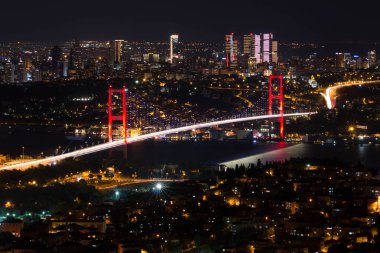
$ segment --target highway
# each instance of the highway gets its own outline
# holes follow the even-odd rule
[[[0,168],[0,171],[9,170],[25,170],[42,165],[47,165],[54,164],[65,159],[78,157],[102,151],[118,147],[125,145],[124,140],[117,140],[119,141],[114,141],[85,148],[71,152],[55,156],[48,157],[41,159],[5,166]],[[190,131],[195,129],[206,128],[220,125],[236,123],[249,121],[278,118],[282,115],[277,114],[278,115],[267,115],[247,117],[239,118],[235,118],[224,120],[210,122],[206,122],[162,131],[146,134],[134,137],[130,137],[126,140],[128,144],[142,141],[181,132],[185,132]],[[306,116],[317,113],[315,112],[309,112],[305,113],[292,113],[283,115],[285,117],[291,117]]]
[[[243,92],[241,90],[235,97],[240,99],[246,103],[247,105],[247,107],[253,107],[254,105],[251,101],[246,98],[242,96]]]
[[[321,94],[325,99],[327,108],[330,109],[336,108],[335,107],[336,103],[336,99],[337,95],[336,94],[337,90],[342,89],[340,88],[346,87],[362,85],[376,84],[380,84],[380,80],[376,80],[374,81],[355,81],[345,82],[335,83],[335,86],[330,87],[326,89],[325,93],[321,93]]]

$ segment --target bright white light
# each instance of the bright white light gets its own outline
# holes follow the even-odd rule
[[[156,185],[156,189],[161,190],[163,187],[161,183],[157,183]]]

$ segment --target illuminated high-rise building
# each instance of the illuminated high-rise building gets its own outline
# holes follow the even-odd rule
[[[43,81],[42,80],[42,74],[40,70],[38,69],[34,69],[32,73],[32,81],[37,82]]]
[[[81,48],[80,43],[78,40],[75,40],[75,42],[73,46],[70,51],[70,62],[69,66],[71,70],[79,70],[83,69],[84,65]]]
[[[30,71],[32,67],[32,53],[29,51],[25,51],[24,54],[24,59],[25,67],[26,71]]]
[[[226,62],[226,67],[229,68],[236,68],[238,65],[238,55],[239,51],[238,46],[239,45],[237,37],[232,33],[230,34],[225,36],[225,42]]]
[[[107,44],[108,51],[107,52],[107,60],[108,66],[113,68],[114,67],[115,59],[114,47],[114,43],[113,41],[109,41]]]
[[[251,34],[243,36],[243,51],[242,53],[247,56],[252,57],[254,56],[255,52],[255,36],[252,32]]]
[[[361,69],[363,66],[362,62],[362,58],[358,55],[353,55],[351,60],[350,63],[349,67],[353,69]]]
[[[256,58],[254,57],[249,57],[248,60],[248,64],[247,69],[248,73],[252,74],[253,73],[255,72],[257,64],[256,63]]]
[[[373,67],[376,66],[377,62],[376,51],[374,50],[372,50],[368,52],[368,63],[369,67]]]
[[[62,72],[62,76],[65,77],[69,76],[68,75],[69,66],[69,62],[66,56],[65,56],[63,60]]]
[[[336,54],[336,67],[339,68],[345,68],[344,53],[339,52],[337,53]]]
[[[272,43],[273,35],[270,33],[264,33],[266,34],[262,34],[262,62],[265,63],[271,63],[272,61]]]
[[[259,34],[255,34],[254,36],[255,40],[254,45],[254,56],[256,60],[256,63],[262,63],[262,43],[261,45],[262,40],[261,37],[263,37]]]
[[[170,36],[170,48],[169,63],[173,64],[176,61],[174,60],[179,58],[179,52],[178,48],[179,40],[179,35],[175,34],[174,34]]]
[[[278,63],[278,42],[273,40],[273,34],[271,33],[263,33],[265,34],[261,34],[255,35],[255,57],[257,61],[257,63]]]
[[[113,44],[114,59],[114,63],[117,65],[121,65],[122,63],[122,55],[124,40],[115,40]]]
[[[8,61],[10,62],[6,62],[4,66],[5,78],[5,82],[8,83],[14,83],[16,78],[15,73],[15,66],[12,62]]]
[[[271,61],[272,63],[276,63],[277,65],[278,61],[278,41],[272,41],[272,46],[271,53],[272,57]]]
[[[17,81],[20,83],[24,83],[28,81],[27,77],[27,73],[25,68],[25,64],[23,62],[19,62],[17,65]]]

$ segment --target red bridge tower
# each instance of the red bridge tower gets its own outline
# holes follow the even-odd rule
[[[127,118],[126,97],[126,87],[124,86],[120,89],[113,89],[111,84],[109,87],[108,94],[108,136],[109,142],[113,142],[112,133],[112,129],[113,121],[122,121],[123,123],[123,139],[126,145],[127,143]],[[121,94],[122,98],[122,116],[114,116],[112,113],[112,97],[114,93],[118,93]]]
[[[271,75],[269,78],[269,97],[268,114],[272,116],[273,111],[272,110],[273,100],[279,100],[279,112],[280,116],[279,120],[280,124],[280,138],[284,138],[284,103],[283,84],[283,77],[282,75],[276,76]],[[279,94],[273,94],[273,80],[275,80],[276,79],[280,80],[279,81]]]

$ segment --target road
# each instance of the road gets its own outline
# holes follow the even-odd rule
[[[111,142],[97,145],[90,147],[85,148],[71,152],[59,155],[36,160],[32,161],[25,162],[8,166],[1,167],[0,171],[17,169],[18,170],[25,170],[42,165],[53,165],[62,160],[70,158],[74,158],[98,152],[118,147],[125,145],[124,140],[120,140]],[[185,132],[190,131],[196,129],[212,127],[220,125],[236,123],[250,121],[268,119],[273,119],[278,118],[282,115],[276,114],[278,115],[267,115],[237,118],[230,119],[211,122],[206,122],[172,129],[156,132],[128,138],[127,141],[128,144],[142,141],[181,132]],[[283,117],[289,117],[308,116],[317,112],[308,112],[306,113],[298,113],[284,114]]]
[[[242,97],[243,92],[241,91],[235,96],[245,102],[247,105],[247,107],[253,107],[254,105],[251,101],[244,97]]]
[[[331,109],[335,108],[336,104],[337,92],[338,90],[344,87],[356,86],[360,85],[379,84],[380,84],[380,80],[377,80],[373,81],[353,81],[347,82],[335,83],[335,86],[330,87],[326,89],[325,93],[321,93],[321,94],[325,99],[327,108],[330,109]]]

